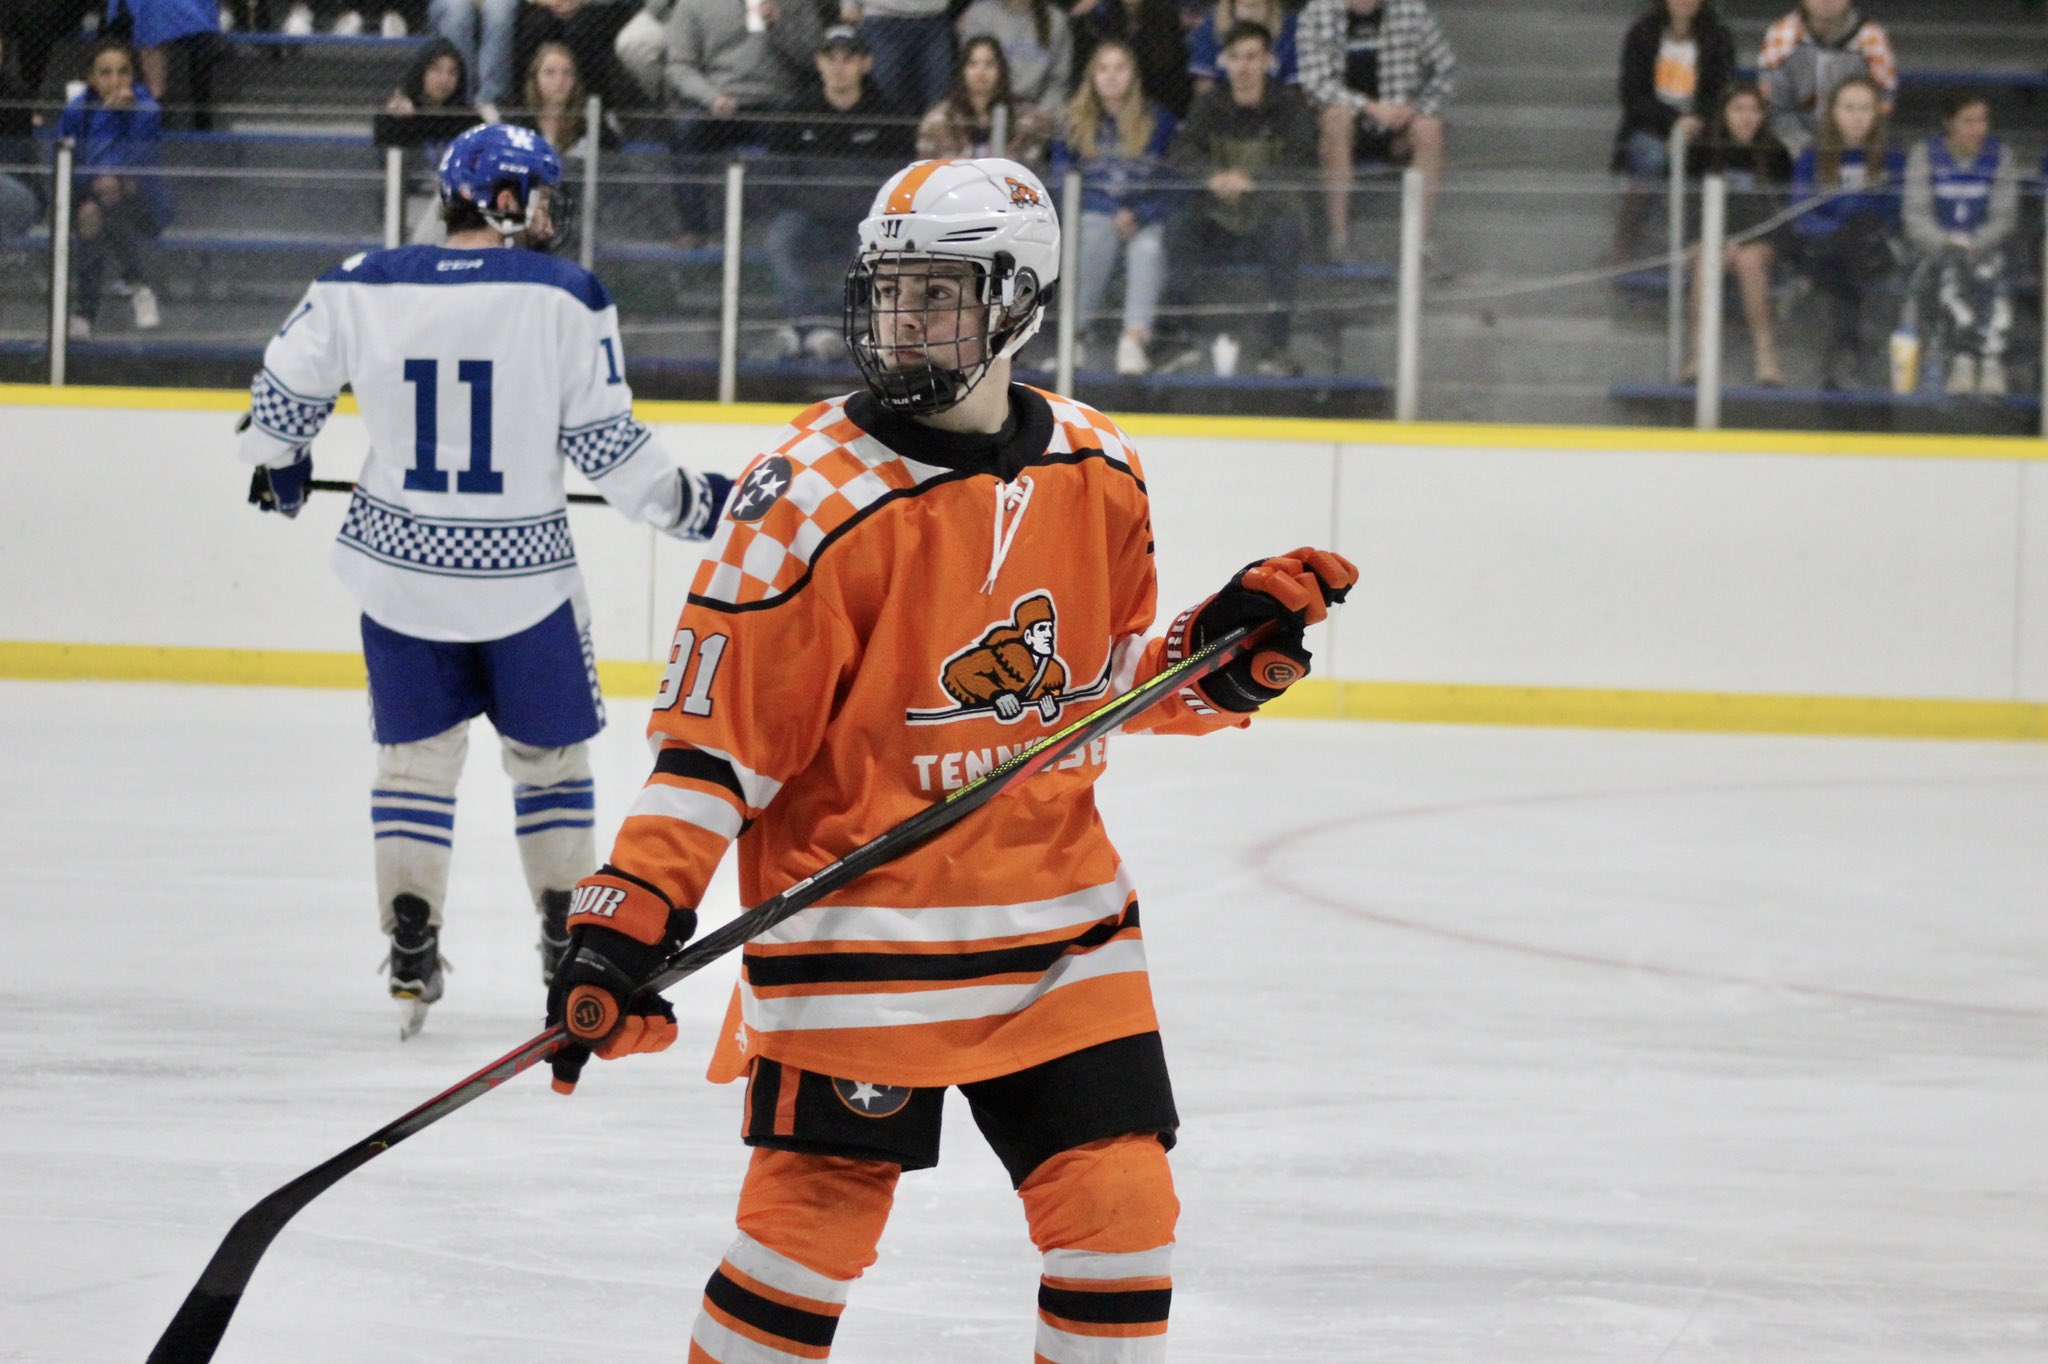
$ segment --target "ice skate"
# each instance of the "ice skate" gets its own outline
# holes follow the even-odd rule
[[[566,926],[572,895],[568,890],[541,891],[539,910],[541,919],[538,945],[543,985],[551,987],[555,972],[568,948],[568,931]]]
[[[396,924],[391,934],[391,946],[385,962],[389,972],[389,990],[401,1008],[400,1037],[402,1041],[418,1033],[424,1024],[428,1007],[442,997],[444,986],[444,963],[438,949],[438,928],[430,923],[430,907],[418,896],[401,894],[392,901]]]

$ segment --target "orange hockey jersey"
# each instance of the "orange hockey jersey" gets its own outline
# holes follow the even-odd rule
[[[755,905],[956,789],[1056,726],[1161,669],[1165,642],[1142,640],[1154,617],[1156,588],[1147,494],[1137,454],[1113,422],[1078,402],[1015,385],[1010,422],[998,436],[949,435],[891,414],[864,393],[811,406],[744,475],[693,583],[649,729],[656,768],[622,824],[611,864],[694,906],[729,843],[737,840],[741,898]],[[931,841],[824,898],[746,946],[735,1004],[711,1076],[730,1080],[756,1055],[835,1076],[896,1085],[952,1085],[1012,1072],[1097,1043],[1155,1028],[1134,888],[1097,814],[1091,788],[1106,762],[1106,739],[1013,789]],[[1137,728],[1192,734],[1248,720],[1213,710],[1189,687],[1134,722]]]

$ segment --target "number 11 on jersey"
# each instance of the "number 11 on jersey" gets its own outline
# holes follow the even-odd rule
[[[492,360],[458,360],[457,379],[470,388],[470,455],[468,466],[457,473],[454,486],[457,492],[472,494],[502,494],[504,476],[492,468],[492,404],[493,364]],[[438,467],[438,361],[434,359],[406,359],[403,366],[404,380],[415,386],[416,439],[414,465],[406,471],[404,483],[407,490],[442,493],[449,491],[448,472]]]

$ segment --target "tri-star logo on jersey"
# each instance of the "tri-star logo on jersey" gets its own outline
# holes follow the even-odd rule
[[[988,625],[978,642],[948,657],[938,672],[939,684],[954,704],[943,708],[906,711],[906,720],[913,724],[938,724],[993,715],[1002,724],[1015,723],[1030,710],[1046,725],[1057,723],[1065,703],[1103,694],[1107,676],[1081,691],[1069,690],[1069,671],[1057,652],[1057,610],[1050,593],[1039,591],[1018,599],[1008,617]]]
[[[728,514],[736,522],[754,522],[764,516],[789,489],[793,475],[792,467],[787,457],[776,455],[762,462],[747,475],[731,496]]]
[[[864,1117],[885,1118],[900,1112],[908,1103],[913,1092],[909,1087],[883,1085],[844,1079],[834,1077],[832,1081],[833,1088],[841,1102],[850,1110]]]

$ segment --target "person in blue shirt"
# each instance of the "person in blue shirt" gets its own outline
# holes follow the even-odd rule
[[[1067,107],[1063,133],[1052,149],[1051,170],[1056,184],[1072,168],[1082,172],[1083,200],[1080,227],[1078,305],[1083,328],[1099,313],[1120,255],[1126,268],[1122,326],[1115,362],[1118,374],[1141,375],[1151,369],[1148,350],[1165,281],[1165,235],[1170,199],[1161,186],[1169,173],[1164,159],[1176,126],[1171,114],[1147,98],[1133,49],[1119,39],[1099,42]]]
[[[1831,94],[1818,141],[1801,152],[1793,169],[1793,198],[1802,211],[1793,224],[1794,251],[1829,308],[1823,387],[1838,390],[1861,388],[1864,350],[1861,331],[1866,303],[1895,271],[1894,239],[1900,222],[1900,194],[1905,168],[1903,155],[1888,148],[1880,87],[1866,77],[1851,77]]]
[[[1983,94],[1965,90],[1944,100],[1942,131],[1914,145],[1907,160],[1903,213],[1907,239],[1921,258],[1914,280],[1930,282],[1937,303],[1935,347],[1948,357],[1945,390],[1952,396],[2004,397],[2009,389],[2003,360],[2014,315],[2006,253],[2019,219],[2019,187],[2015,160],[1999,138],[1991,135],[1990,103]],[[1917,315],[1919,298],[1909,298],[1908,309]]]
[[[86,89],[65,105],[57,133],[74,141],[73,220],[77,235],[77,285],[70,304],[69,335],[74,339],[89,339],[110,272],[129,288],[137,329],[153,329],[161,322],[150,242],[160,235],[173,216],[171,197],[160,176],[162,124],[160,107],[150,91],[137,83],[135,54],[125,42],[107,38],[94,50]]]

